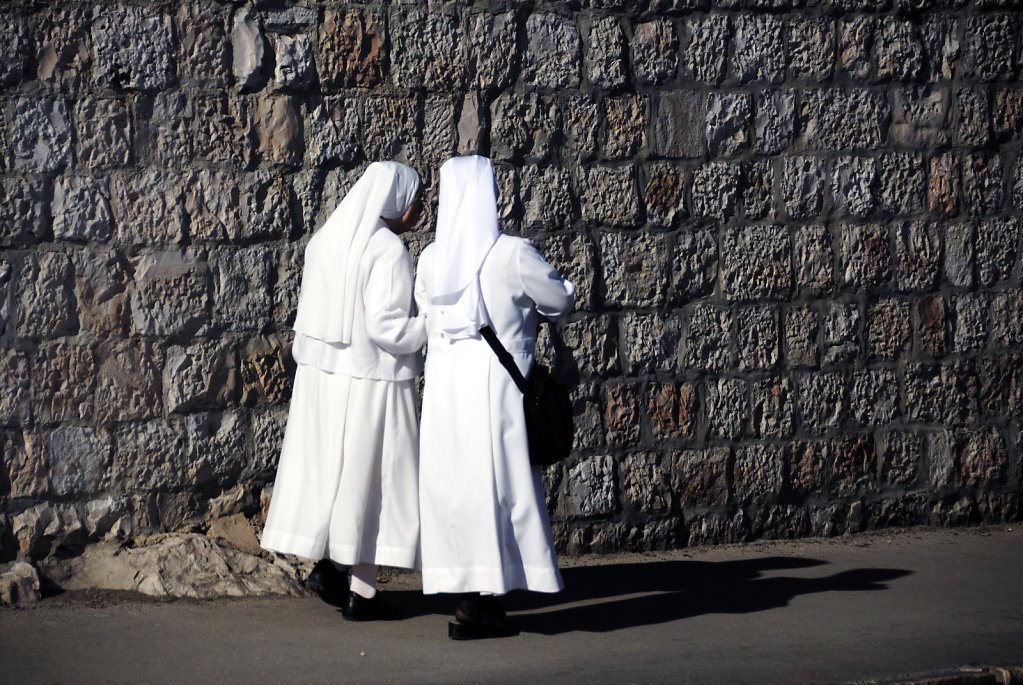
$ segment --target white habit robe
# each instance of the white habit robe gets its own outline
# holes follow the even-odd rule
[[[324,341],[299,332],[292,350],[298,365],[278,471],[261,545],[270,550],[315,559],[328,557],[341,564],[373,563],[408,568],[416,566],[419,546],[418,477],[418,426],[416,418],[414,379],[422,371],[421,349],[426,339],[424,317],[413,317],[411,261],[403,242],[377,219],[379,225],[368,239],[354,279],[355,295],[348,344]]]
[[[540,471],[530,465],[521,393],[488,344],[479,336],[448,338],[440,331],[438,317],[430,317],[436,242],[427,247],[419,260],[415,296],[421,312],[427,315],[428,340],[420,442],[420,495],[423,593],[488,592],[501,595],[515,588],[554,593],[563,587],[553,546]],[[575,289],[524,239],[500,234],[479,271],[479,290],[494,330],[524,375],[532,364],[537,329],[537,312],[553,319],[572,310]]]

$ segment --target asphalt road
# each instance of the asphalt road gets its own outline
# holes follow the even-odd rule
[[[134,596],[86,593],[54,597],[22,609],[0,609],[0,683],[264,683],[478,682],[483,683],[821,683],[896,679],[977,664],[1023,667],[1023,526],[949,531],[918,530],[841,538],[565,560],[566,590],[558,595],[518,595],[507,602],[523,633],[510,639],[455,643],[446,637],[450,597],[422,597],[413,576],[397,576],[388,590],[410,610],[411,617],[395,623],[347,624],[336,610],[314,598],[151,601]]]

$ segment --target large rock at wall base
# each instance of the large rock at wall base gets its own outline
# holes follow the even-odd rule
[[[65,590],[100,589],[132,591],[156,597],[186,597],[203,599],[228,596],[303,595],[296,570],[280,560],[275,564],[237,550],[220,547],[206,536],[195,534],[177,534],[156,537],[152,544],[137,548],[123,548],[109,543],[89,546],[82,555],[68,560],[53,560],[43,569],[50,578]]]
[[[24,562],[17,561],[7,564],[0,564],[0,605],[14,605],[31,603],[40,599],[40,582],[38,574],[33,566]]]

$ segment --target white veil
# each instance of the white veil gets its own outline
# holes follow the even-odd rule
[[[497,219],[496,192],[492,167],[489,158],[478,156],[455,157],[444,163],[440,170],[439,201],[433,268],[433,288],[431,301],[438,328],[447,339],[474,337],[481,327],[490,323],[480,291],[479,274],[485,258],[500,235]]]
[[[380,217],[391,219],[402,217],[414,200],[420,185],[419,175],[411,168],[395,162],[373,162],[345,196],[324,224],[311,238],[305,250],[305,260],[294,330],[322,341],[349,344],[355,308],[356,284],[360,261],[371,236],[378,229],[388,230]]]

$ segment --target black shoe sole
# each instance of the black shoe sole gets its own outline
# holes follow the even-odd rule
[[[496,626],[473,623],[462,623],[458,621],[451,621],[448,625],[449,639],[462,641],[471,640],[511,637],[519,634],[518,630],[510,626]]]

